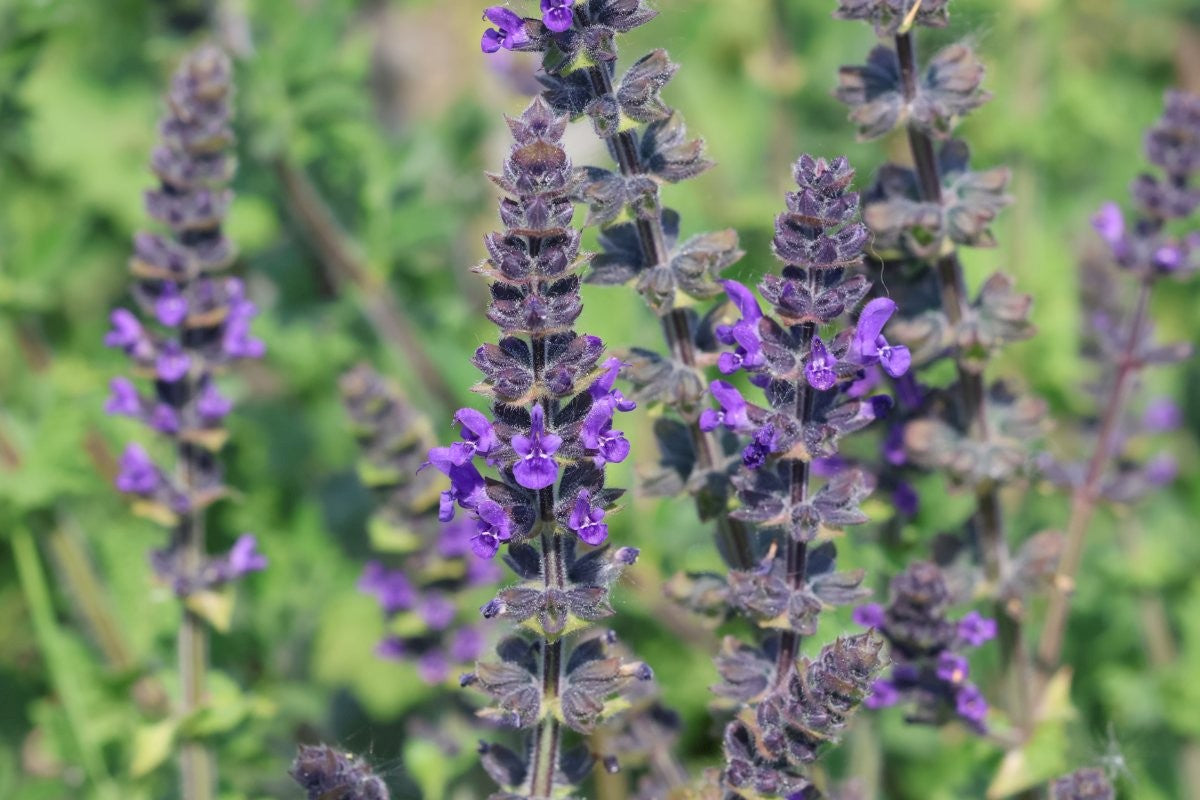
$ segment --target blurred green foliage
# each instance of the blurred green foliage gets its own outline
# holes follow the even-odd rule
[[[246,530],[257,532],[272,566],[240,589],[231,632],[215,640],[212,710],[183,724],[214,739],[221,761],[223,798],[296,797],[284,773],[297,741],[321,738],[367,754],[401,797],[480,797],[487,785],[471,757],[472,732],[459,722],[449,734],[466,750],[448,759],[413,727],[467,698],[429,692],[409,669],[370,656],[381,627],[375,607],[353,587],[368,549],[364,527],[371,501],[354,476],[355,447],[335,391],[338,374],[364,358],[396,375],[447,436],[450,415],[413,357],[384,336],[369,307],[380,286],[463,404],[476,377],[467,357],[491,329],[480,314],[484,285],[470,274],[494,214],[483,170],[497,166],[506,136],[500,113],[520,110],[533,61],[520,56],[490,62],[477,52],[479,3],[474,0],[0,0],[0,698],[0,797],[170,797],[175,724],[161,721],[161,692],[175,693],[172,664],[177,605],[153,580],[145,556],[160,532],[131,516],[110,486],[114,453],[140,430],[100,412],[108,382],[124,365],[100,344],[109,311],[124,301],[130,234],[145,222],[140,203],[165,78],[186,48],[206,35],[223,41],[237,56],[240,168],[229,230],[243,252],[238,266],[265,312],[258,325],[270,356],[229,383],[240,401],[227,454],[228,480],[242,495],[216,509],[210,535],[215,550]],[[978,165],[1011,165],[1016,202],[996,228],[1000,248],[969,254],[971,280],[1005,268],[1036,298],[1037,339],[1011,348],[995,371],[1046,397],[1059,418],[1089,411],[1086,367],[1076,356],[1080,318],[1076,262],[1089,245],[1086,217],[1103,199],[1118,198],[1141,165],[1140,140],[1167,86],[1200,82],[1200,9],[1186,0],[958,0],[950,30],[928,35],[926,47],[966,34],[977,39],[996,98],[963,127]],[[1129,515],[1096,523],[1067,646],[1076,715],[1059,731],[1052,771],[1086,763],[1125,764],[1124,791],[1139,798],[1181,797],[1188,788],[1179,770],[1200,735],[1200,482],[1196,474],[1200,371],[1194,363],[1149,378],[1148,392],[1174,395],[1187,410],[1187,432],[1165,443],[1184,465],[1177,485]],[[662,17],[626,38],[627,59],[660,45],[683,67],[667,91],[720,166],[686,188],[666,193],[688,233],[734,225],[750,255],[732,271],[743,281],[773,267],[767,242],[798,152],[850,155],[864,183],[887,153],[902,158],[903,142],[859,144],[831,92],[838,65],[862,59],[874,40],[868,27],[832,21],[825,0],[659,0]],[[667,699],[687,721],[684,758],[695,768],[715,764],[714,724],[708,714],[712,636],[683,637],[662,622],[660,584],[676,570],[717,567],[710,536],[685,502],[652,502],[635,495],[613,526],[613,539],[643,548],[641,567],[617,596],[617,628],[663,679]],[[865,717],[830,766],[869,775],[874,797],[925,799],[981,797],[1001,760],[1000,748],[956,730],[910,729],[896,712]],[[962,519],[968,506],[930,478],[925,509],[891,549],[857,533],[843,548],[846,561],[873,570],[878,589],[903,560],[923,554],[933,533]],[[616,347],[659,346],[657,325],[631,290],[592,287],[581,326]],[[1064,522],[1064,500],[1036,486],[1013,502],[1012,529],[1019,538]],[[306,224],[282,175],[305,174],[346,234],[332,242]],[[1195,286],[1158,296],[1154,312],[1165,337],[1197,340]],[[647,414],[628,423],[637,463],[653,461]],[[589,133],[567,142],[578,163],[606,162]],[[330,262],[329,247],[343,247],[361,271],[357,284]],[[624,464],[613,483],[636,487],[636,464]],[[1074,445],[1066,425],[1050,446],[1068,450]],[[1166,610],[1165,638],[1146,622]],[[843,619],[826,621],[820,640],[834,636]]]

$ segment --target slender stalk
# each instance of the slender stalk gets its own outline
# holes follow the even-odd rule
[[[988,582],[997,587],[1006,579],[1010,566],[1010,557],[998,487],[994,482],[988,481],[977,486],[974,522],[978,550]],[[1021,628],[1021,622],[998,602],[995,611],[999,629],[999,641],[1004,674],[1009,682],[1010,710],[1022,727],[1029,723],[1031,710],[1028,689],[1033,675]],[[962,422],[967,434],[977,441],[986,442],[990,434],[987,415],[985,386],[982,374],[967,367],[961,357],[956,357],[960,409]],[[934,265],[939,284],[943,311],[952,325],[958,324],[968,314],[969,300],[963,269],[955,249],[938,257]],[[940,206],[942,202],[941,178],[932,139],[927,134],[909,124],[907,134],[922,199]],[[911,102],[917,95],[918,65],[914,37],[910,30],[894,37],[905,97]]]
[[[794,540],[785,534],[787,580],[793,589],[801,589],[806,581],[807,561],[807,542]],[[782,634],[776,662],[775,685],[780,687],[788,678],[800,648],[801,638],[795,631],[787,630]],[[801,504],[807,501],[810,477],[810,462],[806,460],[795,460],[791,462],[790,483],[790,499],[793,504]],[[795,383],[795,402],[796,416],[802,428],[813,417],[815,395],[803,377]],[[811,342],[815,332],[815,325],[807,323],[802,326],[801,336],[805,345]],[[809,277],[810,288],[814,285],[813,274],[810,270]]]
[[[178,659],[181,687],[180,714],[184,719],[202,707],[206,699],[206,683],[209,655],[209,630],[206,621],[184,605],[178,639]],[[181,482],[193,508],[180,523],[178,534],[182,537],[183,566],[188,575],[200,569],[205,559],[205,522],[203,512],[194,511],[195,482],[187,444],[180,447],[180,462]],[[214,796],[216,777],[215,759],[210,747],[201,741],[192,740],[183,742],[180,750],[182,793],[184,800],[211,800]]]
[[[1052,674],[1059,664],[1074,583],[1082,558],[1086,535],[1099,499],[1099,485],[1112,455],[1119,428],[1119,422],[1141,364],[1136,357],[1137,347],[1144,337],[1148,319],[1150,281],[1142,280],[1128,335],[1105,403],[1095,448],[1089,460],[1083,482],[1073,490],[1070,515],[1065,534],[1064,548],[1052,585],[1049,605],[1037,652],[1037,660],[1044,678]]]
[[[392,292],[364,261],[356,244],[342,227],[305,171],[285,158],[276,158],[273,165],[285,194],[289,207],[335,288],[342,289],[348,284],[357,292],[362,313],[381,340],[417,374],[419,388],[444,408],[456,408],[458,403],[456,393],[426,352],[423,343],[398,305]]]
[[[681,309],[673,309],[662,318],[663,335],[673,358],[692,369],[698,368],[692,333],[687,313]],[[754,565],[754,555],[749,529],[739,521],[722,514],[718,519],[718,533],[728,557],[736,568],[745,569]],[[647,265],[663,264],[670,258],[660,216],[653,219],[637,219],[636,229],[644,260]],[[622,131],[613,138],[614,150],[621,173],[626,176],[642,174],[644,170],[638,152],[636,140],[630,131]],[[689,427],[698,467],[707,470],[717,466],[717,455],[722,451],[714,436],[699,429],[697,422],[691,421]],[[591,67],[588,72],[597,96],[608,96],[613,90],[610,76],[603,67]]]

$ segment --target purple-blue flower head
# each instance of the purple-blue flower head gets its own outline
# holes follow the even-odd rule
[[[622,431],[613,429],[613,421],[610,412],[602,408],[589,413],[580,431],[580,441],[593,455],[593,462],[597,468],[602,468],[608,463],[621,463],[630,453],[630,443],[625,439]]]
[[[484,10],[483,17],[497,27],[485,29],[481,39],[481,48],[484,53],[494,53],[502,49],[515,50],[529,43],[530,38],[522,18],[504,6],[492,6]]]
[[[805,374],[808,384],[819,391],[826,391],[832,388],[837,382],[837,374],[835,370],[837,359],[827,348],[819,336],[813,336],[810,352],[805,368]]]
[[[603,522],[605,515],[604,509],[591,505],[591,499],[590,492],[586,489],[580,491],[568,521],[568,526],[583,542],[594,546],[602,544],[606,540],[608,533],[608,526]]]
[[[501,505],[491,500],[484,500],[474,509],[478,517],[476,534],[471,538],[471,546],[474,553],[481,558],[489,559],[495,557],[501,543],[512,539],[512,523]]]
[[[406,575],[401,570],[388,570],[378,561],[370,561],[365,567],[357,586],[360,591],[374,596],[386,614],[391,615],[411,607],[417,597]]]
[[[707,433],[723,425],[730,430],[736,432],[747,432],[754,429],[748,415],[748,405],[736,387],[724,381],[717,380],[710,383],[710,392],[720,405],[720,410],[706,409],[700,414],[699,427]]]
[[[486,456],[499,446],[499,440],[490,421],[483,413],[471,408],[461,408],[454,414],[454,422],[461,426],[462,441],[450,446],[451,457],[454,463],[463,464],[471,460],[477,454]]]
[[[994,619],[983,617],[978,611],[970,611],[959,621],[957,629],[958,637],[965,643],[975,647],[979,647],[997,636],[997,624]]]
[[[945,650],[939,655],[935,673],[939,679],[951,684],[958,685],[963,683],[969,675],[969,663],[966,658],[950,650]]]
[[[541,0],[540,6],[542,11],[543,22],[548,29],[557,33],[565,32],[571,28],[573,20],[571,7],[575,0]]]
[[[958,715],[975,726],[982,726],[988,711],[988,704],[985,698],[978,688],[971,684],[965,684],[957,690],[955,697],[955,705]]]
[[[252,572],[264,570],[268,564],[266,557],[259,551],[256,537],[252,534],[242,534],[235,542],[228,554],[228,562],[232,578],[240,577]]]
[[[884,609],[879,603],[870,603],[856,607],[852,613],[852,620],[857,624],[864,627],[873,628],[879,628],[884,625],[885,621]]]
[[[889,298],[880,297],[869,301],[860,314],[847,357],[851,361],[867,366],[879,363],[890,376],[899,377],[907,372],[911,364],[911,354],[905,345],[890,345],[882,334],[883,327],[896,310],[896,303]]]
[[[104,410],[109,414],[115,415],[132,416],[136,417],[142,413],[142,402],[134,383],[123,377],[117,377],[110,380],[110,394],[105,404]]]
[[[146,496],[154,493],[163,483],[162,474],[144,449],[136,443],[131,443],[126,448],[119,461],[119,471],[115,482],[116,486],[121,492]]]
[[[896,705],[901,700],[901,693],[894,684],[886,680],[876,680],[871,687],[871,692],[864,701],[864,706],[870,709],[875,710]]]
[[[519,434],[512,437],[512,446],[519,458],[513,466],[513,474],[517,482],[527,489],[538,490],[551,486],[557,478],[558,466],[553,457],[562,443],[562,437],[545,431],[545,411],[540,405],[534,405],[530,412],[530,435]]]

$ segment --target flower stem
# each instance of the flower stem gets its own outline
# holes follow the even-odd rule
[[[998,590],[1009,572],[1010,557],[998,487],[993,481],[984,481],[975,487],[976,507],[973,521],[979,556],[989,583]],[[1028,724],[1030,712],[1028,692],[1032,670],[1023,640],[1020,620],[1001,603],[997,603],[995,611],[998,622],[1002,666],[1010,685],[1011,711],[1022,726]],[[985,383],[981,372],[969,368],[959,353],[956,362],[961,417],[966,434],[978,442],[987,442],[990,433],[987,415]],[[963,269],[956,250],[952,250],[938,257],[934,264],[941,294],[942,308],[951,324],[956,325],[964,319],[969,309],[969,301]],[[942,206],[941,178],[932,140],[927,134],[910,124],[906,130],[922,200]],[[905,99],[910,102],[917,96],[918,64],[913,33],[908,30],[894,37]]]
[[[1073,490],[1070,515],[1065,534],[1064,547],[1052,585],[1049,605],[1037,652],[1039,666],[1045,678],[1052,674],[1059,664],[1075,577],[1080,566],[1087,531],[1099,500],[1099,485],[1112,455],[1119,428],[1118,423],[1124,410],[1136,376],[1141,366],[1135,352],[1145,335],[1151,282],[1143,279],[1128,335],[1105,403],[1096,445],[1089,461],[1083,482]]]
[[[209,644],[209,634],[206,621],[185,606],[178,638],[178,656],[181,686],[180,715],[185,718],[201,707],[205,700]],[[183,800],[210,800],[214,795],[216,776],[215,760],[210,748],[204,742],[184,741],[181,748],[181,784]],[[204,517],[201,513],[192,512],[182,524],[184,562],[189,573],[203,562],[205,547]]]
[[[674,359],[692,369],[698,369],[692,331],[687,313],[681,309],[673,309],[661,319],[664,338]],[[749,529],[739,521],[722,514],[718,519],[718,533],[724,552],[734,567],[744,569],[753,565],[754,558]],[[665,263],[670,258],[660,216],[649,219],[639,218],[636,223],[636,230],[644,261],[649,266]],[[638,175],[644,172],[634,135],[628,131],[621,131],[611,140],[621,174],[627,176]],[[701,431],[696,421],[690,421],[688,426],[699,470],[710,470],[717,466],[720,447],[712,434]],[[588,71],[596,95],[602,97],[613,93],[613,87],[607,69],[603,67],[591,67]]]
[[[786,568],[789,585],[795,590],[801,589],[805,583],[807,567],[807,542],[796,540],[785,533],[783,537],[786,550]],[[775,687],[782,686],[790,674],[799,650],[801,638],[797,632],[789,629],[782,634],[776,664]],[[791,462],[790,477],[790,498],[793,505],[803,504],[808,498],[810,471],[810,461],[797,459]],[[795,384],[795,410],[801,429],[812,419],[815,395],[802,376]],[[802,326],[801,337],[805,345],[811,342],[815,332],[815,326],[809,322]],[[809,279],[811,286],[813,277],[810,271]]]

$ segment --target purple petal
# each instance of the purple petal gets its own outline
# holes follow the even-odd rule
[[[1092,226],[1101,237],[1110,247],[1115,248],[1122,246],[1125,234],[1125,223],[1121,209],[1116,203],[1110,202],[1103,205],[1100,209],[1092,218]]]
[[[721,282],[728,296],[738,309],[744,320],[755,322],[763,316],[756,297],[751,290],[744,285],[734,280],[726,280]]]
[[[896,303],[889,298],[882,297],[871,300],[860,313],[850,350],[852,360],[861,363],[878,356],[877,342],[886,323],[896,310]]]
[[[546,11],[543,15],[543,21],[547,28],[557,33],[563,32],[571,28],[573,19],[571,11],[566,8],[556,8]]]

